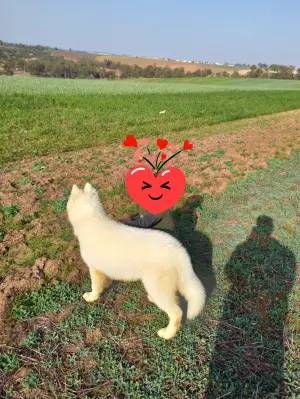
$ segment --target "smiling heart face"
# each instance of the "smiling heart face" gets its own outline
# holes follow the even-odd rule
[[[129,195],[136,203],[149,212],[153,214],[157,214],[165,211],[177,203],[184,193],[186,184],[184,173],[180,169],[173,167],[166,168],[156,176],[153,173],[150,169],[144,166],[137,166],[128,171],[126,178],[126,188]]]

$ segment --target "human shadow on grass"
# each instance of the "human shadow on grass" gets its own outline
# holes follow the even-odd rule
[[[283,371],[286,346],[284,340],[284,325],[288,309],[288,297],[293,285],[296,269],[296,260],[292,251],[273,237],[274,223],[270,217],[264,215],[257,217],[257,224],[253,229],[245,242],[237,246],[225,268],[225,273],[230,284],[229,291],[223,305],[223,312],[217,329],[215,347],[211,361],[206,394],[206,399],[213,399],[221,397],[232,398],[279,398],[290,397],[284,384],[284,376]]]

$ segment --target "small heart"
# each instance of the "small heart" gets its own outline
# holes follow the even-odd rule
[[[142,157],[142,154],[140,149],[137,149],[135,153],[134,152],[134,157],[138,158]]]
[[[168,145],[168,140],[158,139],[157,140],[157,144],[161,151],[162,150]]]
[[[140,140],[140,144],[146,146],[148,145],[149,141],[149,139],[147,138],[143,138],[145,139]]]
[[[184,143],[183,150],[189,150],[193,148],[193,144],[188,141],[190,140],[185,140]]]
[[[138,161],[140,164],[143,160],[142,159],[138,159]]]
[[[171,144],[169,148],[170,148],[171,151],[173,151],[177,150],[177,145],[173,144]]]
[[[134,136],[132,135],[127,135],[127,136],[124,142],[123,143],[124,146],[131,147],[138,147],[137,141],[136,140]]]
[[[166,159],[167,155],[165,154],[161,154],[161,158],[162,160]]]

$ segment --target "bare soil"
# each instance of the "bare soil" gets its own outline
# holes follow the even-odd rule
[[[137,65],[141,67],[147,67],[148,65],[152,65],[156,64],[156,66],[160,67],[164,67],[168,66],[172,69],[179,68],[183,67],[186,73],[187,71],[193,72],[199,69],[201,70],[206,69],[211,69],[213,73],[226,71],[232,73],[234,68],[213,65],[209,64],[201,64],[185,62],[178,62],[174,60],[163,59],[159,59],[136,57],[102,55],[104,56],[100,55],[96,57],[97,61],[101,62],[105,59],[109,59],[115,62],[120,62],[124,64],[133,65]]]
[[[208,64],[201,64],[185,62],[178,62],[173,60],[163,59],[146,58],[142,57],[126,56],[104,55],[98,55],[94,54],[96,55],[96,60],[100,62],[104,61],[105,59],[109,59],[115,62],[120,62],[124,64],[133,65],[137,65],[141,67],[145,67],[149,65],[155,65],[159,67],[164,67],[168,66],[172,69],[184,67],[185,73],[189,71],[193,72],[199,69],[202,70],[207,68],[211,69],[213,73],[226,71],[232,73],[234,68],[228,67],[219,66]],[[52,52],[52,55],[57,56],[63,56],[66,60],[77,61],[88,53],[82,52],[71,51],[63,50],[56,50]]]
[[[62,278],[75,282],[80,282],[87,271],[79,255],[77,243],[72,234],[68,239],[63,236],[71,231],[66,212],[56,212],[54,207],[62,201],[64,190],[70,190],[74,183],[82,187],[88,181],[97,185],[106,210],[110,217],[118,220],[126,218],[137,211],[137,205],[132,203],[124,187],[120,185],[129,169],[137,164],[137,160],[133,157],[134,149],[126,148],[120,143],[109,147],[85,149],[81,151],[43,157],[37,160],[43,162],[47,169],[33,170],[34,162],[38,159],[32,159],[6,164],[4,173],[0,173],[0,200],[1,208],[11,204],[18,205],[20,210],[9,223],[0,211],[0,223],[3,227],[5,234],[0,244],[0,301],[0,323],[4,320],[12,299],[17,295],[33,288],[47,280],[55,282],[57,278]],[[214,194],[225,190],[229,182],[242,178],[248,173],[268,167],[268,162],[274,158],[281,159],[289,156],[294,149],[300,149],[300,109],[273,116],[268,116],[215,126],[217,133],[201,139],[197,138],[202,131],[173,134],[169,141],[181,145],[187,137],[194,145],[193,151],[180,153],[170,164],[179,167],[185,172],[187,184],[186,192],[179,204],[181,205],[193,195],[201,193]],[[34,238],[50,242],[58,248],[52,256],[48,255],[35,258],[31,243]],[[23,263],[32,256],[32,262]],[[149,142],[156,144],[154,139]]]

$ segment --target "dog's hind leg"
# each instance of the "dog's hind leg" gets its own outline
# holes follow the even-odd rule
[[[112,282],[110,278],[108,277],[102,272],[92,267],[89,267],[90,275],[91,279],[92,291],[90,292],[86,292],[83,296],[84,300],[88,302],[92,302],[97,300],[98,299],[105,288],[109,287]]]
[[[163,328],[158,331],[158,335],[162,338],[166,340],[172,339],[180,328],[182,316],[182,310],[178,305],[176,295],[175,282],[170,281],[170,276],[162,275],[157,278],[153,279],[153,276],[143,279],[144,286],[148,294],[148,298],[150,297],[153,303],[154,303],[162,310],[167,313],[169,319],[169,323],[167,327]]]

